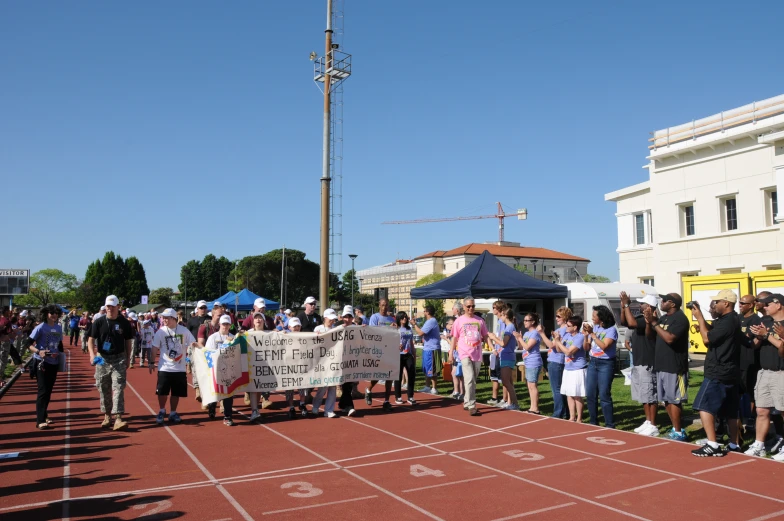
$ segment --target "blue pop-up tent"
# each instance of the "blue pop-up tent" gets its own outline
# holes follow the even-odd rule
[[[260,298],[260,297],[246,288],[237,293],[230,291],[215,300],[220,302],[228,309],[235,309],[235,301],[236,303],[236,309],[242,311],[247,311],[252,310],[256,299]],[[276,310],[280,308],[279,302],[266,299],[264,299],[267,310]],[[215,301],[213,301],[208,303],[208,307],[211,308]]]
[[[411,290],[411,297],[419,299],[451,299],[471,296],[477,298],[531,299],[542,299],[565,298],[569,295],[566,286],[554,284],[536,279],[510,267],[485,250],[480,256],[460,271],[436,283]]]

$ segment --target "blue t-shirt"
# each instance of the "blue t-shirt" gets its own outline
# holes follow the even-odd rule
[[[424,332],[423,338],[424,350],[433,351],[440,350],[440,332],[437,320],[434,318],[427,319],[420,329]]]
[[[45,322],[38,325],[30,334],[30,338],[36,342],[36,349],[43,350],[53,353],[59,353],[59,346],[62,341],[63,334],[61,325],[57,324],[51,327]],[[43,358],[44,362],[51,365],[55,365],[59,364],[59,355],[57,356],[48,356]],[[42,357],[37,352],[33,357],[41,361]]]
[[[406,354],[414,352],[413,331],[409,328],[401,326],[399,329],[401,341],[400,350],[400,354]]]
[[[569,371],[582,369],[586,367],[585,351],[583,346],[584,336],[580,333],[573,335],[567,332],[562,337],[562,343],[566,348],[578,347],[577,351],[570,356],[565,356],[565,370]]]
[[[75,316],[70,319],[69,326],[71,329],[75,329],[78,328],[79,321],[79,317],[77,316]]]
[[[612,326],[606,329],[598,325],[594,325],[593,330],[598,338],[604,340],[608,338],[615,340],[610,348],[604,351],[599,348],[593,339],[591,343],[591,357],[601,359],[614,359],[616,356],[616,351],[618,335],[616,326]]]
[[[508,324],[502,329],[498,335],[500,339],[505,340],[508,336],[509,340],[507,343],[502,349],[500,356],[500,361],[510,361],[514,362],[516,360],[515,351],[517,348],[517,342],[513,333],[516,331],[514,324]]]
[[[564,354],[556,349],[554,345],[553,348],[548,349],[548,363],[564,364]],[[557,331],[562,339],[566,333],[566,326],[563,326],[557,330]],[[552,336],[551,339],[552,342]]]
[[[394,318],[386,315],[382,315],[379,313],[374,313],[370,318],[368,325],[371,326],[384,326],[391,327],[395,322]]]
[[[535,330],[531,331],[527,331],[523,336],[523,340],[527,344],[529,340],[533,339],[537,342],[529,349],[524,346],[520,346],[523,352],[523,360],[526,367],[541,367],[543,364],[540,351],[541,335]]]

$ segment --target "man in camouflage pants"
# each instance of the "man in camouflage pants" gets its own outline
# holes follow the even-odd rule
[[[106,314],[97,319],[93,322],[88,343],[91,363],[96,367],[95,377],[100,397],[101,412],[105,415],[101,428],[110,428],[112,421],[112,412],[115,416],[113,430],[118,430],[127,428],[127,422],[122,419],[124,412],[124,391],[126,384],[126,371],[130,362],[135,334],[128,320],[119,313],[119,301],[116,296],[111,295],[106,298]],[[104,359],[102,363],[95,360],[98,355]]]

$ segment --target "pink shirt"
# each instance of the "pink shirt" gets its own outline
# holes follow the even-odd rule
[[[457,350],[460,359],[469,358],[473,361],[482,361],[482,347],[483,339],[487,337],[488,333],[485,322],[481,317],[462,315],[455,320],[451,332],[457,343]]]

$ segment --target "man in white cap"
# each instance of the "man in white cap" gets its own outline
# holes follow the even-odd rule
[[[263,297],[259,297],[254,302],[254,307],[252,312],[244,320],[241,325],[242,329],[246,331],[254,329],[254,316],[256,312],[261,312],[264,317],[264,331],[271,331],[275,329],[275,326],[273,320],[265,315],[266,309],[266,303]]]
[[[210,321],[210,317],[207,315],[208,310],[206,301],[200,300],[196,303],[195,316],[190,318],[187,323],[187,328],[194,338],[198,338],[199,330],[204,323]],[[186,365],[186,372],[191,372],[193,384],[197,401],[201,401],[201,397],[196,373],[193,371],[192,362]],[[188,347],[188,357],[191,361],[194,359],[193,354],[193,347]]]
[[[646,421],[634,430],[639,434],[647,436],[659,436],[659,430],[656,424],[656,419],[658,407],[657,380],[654,370],[655,348],[655,339],[646,337],[646,321],[644,315],[648,310],[655,315],[658,305],[658,297],[648,294],[636,301],[640,303],[639,312],[635,315],[631,307],[631,298],[624,292],[620,292],[621,308],[621,324],[631,330],[631,339],[629,348],[633,353],[632,359],[631,388],[632,399],[643,405]]]
[[[301,323],[302,328],[302,332],[313,332],[317,326],[322,324],[322,319],[316,312],[316,298],[310,296],[305,299],[304,305],[305,309],[298,314],[297,317]]]
[[[220,321],[221,317],[224,313],[223,303],[215,301],[212,308],[211,320],[203,322],[198,331],[196,336],[199,346],[204,347],[209,337],[221,330]],[[197,401],[201,402],[202,400],[198,387],[199,384],[196,377],[195,371],[192,375]],[[214,416],[214,406],[210,410],[210,417]],[[202,410],[209,409],[205,406],[202,406]],[[231,320],[229,316],[229,325],[231,325]]]
[[[134,333],[127,319],[119,313],[119,299],[113,295],[108,295],[105,301],[106,314],[98,317],[92,324],[88,345],[91,364],[96,365],[95,376],[100,398],[100,408],[105,417],[100,427],[105,428],[110,427],[112,414],[116,415],[113,430],[119,430],[127,427],[127,422],[122,419],[124,412],[124,391],[126,384],[126,371],[130,360]],[[99,355],[103,359],[103,363],[97,363],[95,358]]]
[[[209,336],[205,345],[205,349],[212,350],[218,350],[227,347],[233,340],[235,336],[230,331],[232,324],[231,316],[227,315],[221,314],[219,320],[219,330]],[[230,396],[222,400],[221,405],[224,415],[224,425],[229,426],[234,426],[233,417],[233,396]],[[214,417],[215,403],[209,405],[210,417]],[[216,308],[213,308],[213,319],[216,315]],[[219,311],[222,312],[222,306]]]
[[[187,328],[178,324],[178,316],[175,310],[169,307],[161,315],[164,321],[164,326],[158,330],[153,339],[149,367],[150,374],[152,373],[155,359],[160,351],[160,358],[158,364],[158,376],[156,388],[160,410],[156,418],[157,424],[163,425],[166,414],[166,403],[170,394],[171,411],[169,415],[169,423],[178,424],[181,420],[177,412],[178,400],[187,396],[186,356],[188,349],[198,345],[193,336]]]
[[[336,397],[336,386],[322,386],[317,389],[312,405],[312,413],[318,416],[320,407],[325,395],[326,399],[324,410],[324,416],[330,418],[336,418],[337,416],[334,412]],[[338,321],[338,317],[336,313],[332,308],[328,308],[323,315],[323,324],[316,327],[314,332],[318,334],[324,334],[334,327]]]
[[[342,393],[339,400],[338,406],[347,416],[351,416],[355,415],[355,411],[353,403],[352,390],[356,382],[346,382],[341,385],[341,391]],[[353,325],[354,313],[353,306],[345,305],[341,314],[342,323],[339,327],[345,328]]]

